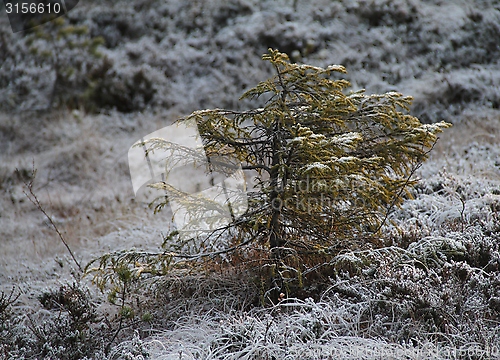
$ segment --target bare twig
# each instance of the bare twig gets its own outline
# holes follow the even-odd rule
[[[462,234],[464,231],[465,224],[466,222],[465,215],[466,203],[463,195],[460,195],[459,198],[461,202],[462,206],[461,210],[460,211],[461,230]]]
[[[19,297],[20,297],[21,293],[15,294],[15,287],[14,285],[9,295],[6,293],[2,291],[0,294],[0,318],[2,315],[8,307],[16,302]]]
[[[47,219],[52,227],[55,231],[64,245],[68,251],[71,257],[81,273],[84,273],[82,268],[61,232],[53,220],[51,216],[47,213],[45,209],[40,202],[33,189],[33,185],[36,174],[36,170],[33,162],[33,166],[31,180],[28,182],[24,182],[28,192],[23,190],[23,192],[26,196],[37,208],[37,209],[41,211]],[[18,169],[15,171],[19,173]]]

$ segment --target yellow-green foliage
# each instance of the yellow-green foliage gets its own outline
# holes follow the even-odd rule
[[[182,120],[195,120],[203,140],[206,154],[210,158],[229,155],[241,162],[242,168],[257,177],[256,185],[248,187],[249,210],[231,225],[209,235],[214,239],[222,239],[221,233],[229,232],[234,244],[254,244],[269,249],[273,261],[278,260],[276,271],[284,278],[302,277],[302,264],[328,261],[344,249],[357,247],[380,230],[391,208],[400,204],[409,194],[407,190],[414,182],[411,175],[427,157],[442,129],[451,126],[447,123],[423,124],[408,113],[412,98],[395,92],[367,95],[364,91],[348,92],[349,82],[331,76],[347,72],[343,66],[330,66],[326,68],[290,63],[286,54],[271,49],[262,58],[274,67],[275,75],[245,93],[242,98],[255,97],[264,99],[262,108],[247,111],[209,110],[197,111]],[[176,259],[203,258],[193,254],[167,253],[154,257],[147,267],[157,268],[158,262]],[[142,144],[152,151],[161,147],[170,148],[176,144],[153,139]],[[212,164],[219,172],[230,173],[234,164]],[[97,270],[98,277],[111,259],[125,259],[121,253],[118,257],[108,256]],[[165,197],[161,197],[157,210],[168,204]],[[197,239],[209,253],[205,245],[212,243],[209,239]],[[162,182],[151,186],[162,189],[169,185]],[[131,267],[137,272],[137,263],[130,262]]]
[[[395,92],[378,95],[368,95],[361,91],[345,93],[350,84],[347,80],[332,79],[332,74],[347,72],[343,66],[330,66],[326,69],[314,66],[290,63],[287,55],[271,49],[262,59],[271,63],[277,74],[245,93],[241,98],[265,96],[264,108],[243,112],[208,110],[193,113],[187,119],[196,119],[208,157],[231,153],[241,161],[244,169],[251,169],[257,172],[259,181],[255,189],[250,189],[251,208],[236,226],[243,238],[255,236],[268,240],[270,247],[290,247],[309,251],[337,247],[342,240],[353,238],[355,234],[378,229],[390,208],[401,203],[407,187],[413,183],[410,177],[416,168],[424,161],[442,129],[451,126],[447,123],[425,124],[407,113],[412,98]]]

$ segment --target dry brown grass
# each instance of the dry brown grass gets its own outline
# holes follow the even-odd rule
[[[33,165],[37,171],[33,189],[41,203],[65,237],[69,245],[83,264],[106,251],[140,245],[144,240],[161,244],[160,229],[167,230],[166,222],[157,222],[157,233],[151,230],[153,215],[145,204],[135,201],[128,172],[127,155],[128,148],[138,139],[164,120],[162,116],[136,117],[124,118],[116,114],[91,116],[80,113],[60,110],[44,114],[34,113],[0,114],[0,234],[2,238],[0,245],[0,284],[7,286],[13,282],[30,289],[31,285],[26,280],[38,271],[38,281],[58,281],[70,276],[70,267],[66,251],[56,233],[50,228],[44,215],[31,204],[23,193],[26,183],[30,181]],[[144,237],[140,236],[144,228]]]

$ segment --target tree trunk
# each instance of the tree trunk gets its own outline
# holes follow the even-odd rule
[[[270,237],[270,247],[273,258],[280,259],[280,252],[278,248],[282,246],[280,216],[281,218],[282,199],[280,198],[279,179],[280,151],[280,123],[277,119],[273,130],[272,153],[270,179],[271,191],[270,196],[271,214],[271,220],[269,225]]]

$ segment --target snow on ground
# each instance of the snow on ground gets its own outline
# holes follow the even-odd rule
[[[238,102],[239,95],[272,72],[260,59],[269,46],[288,53],[292,60],[320,66],[339,64],[346,66],[354,90],[365,88],[368,93],[396,90],[415,97],[412,112],[426,122],[445,120],[456,125],[442,135],[428,162],[417,172],[422,181],[415,191],[416,201],[409,201],[391,217],[407,231],[406,237],[417,231],[426,236],[451,236],[452,232],[477,231],[498,240],[500,201],[500,7],[496,1],[359,0],[355,1],[299,0],[260,1],[244,0],[188,2],[151,0],[82,2],[67,17],[66,24],[85,25],[89,32],[81,38],[45,40],[11,32],[4,11],[0,16],[0,273],[0,290],[9,291],[14,284],[22,294],[14,306],[15,311],[41,312],[38,295],[71,280],[77,268],[46,219],[23,194],[23,182],[29,182],[33,164],[37,171],[34,189],[45,209],[50,213],[82,265],[104,252],[132,248],[158,250],[163,235],[170,230],[170,214],[156,215],[133,196],[126,155],[129,147],[143,136],[168,125],[178,117],[203,108],[245,108],[263,105],[257,101]],[[113,358],[140,358],[134,351],[143,346],[162,358],[250,358],[268,350],[269,357],[322,359],[351,343],[386,351],[413,351],[409,358],[431,358],[418,353],[426,344],[395,344],[386,339],[367,339],[348,322],[339,327],[342,315],[327,302],[309,305],[300,300],[295,312],[275,323],[261,314],[234,312],[188,318],[148,339],[125,341],[112,350]],[[315,318],[309,310],[314,309],[332,330],[323,335],[326,341],[306,341],[304,321]],[[71,48],[63,41],[91,39],[102,35],[105,41],[97,58],[81,47]],[[49,110],[49,104],[72,103],[72,109]],[[45,31],[52,35],[58,30],[46,24]],[[228,347],[240,338],[241,348]],[[288,352],[277,345],[289,341]],[[275,339],[266,338],[270,328]],[[55,82],[59,74],[64,80]],[[219,342],[214,351],[213,341]]]

